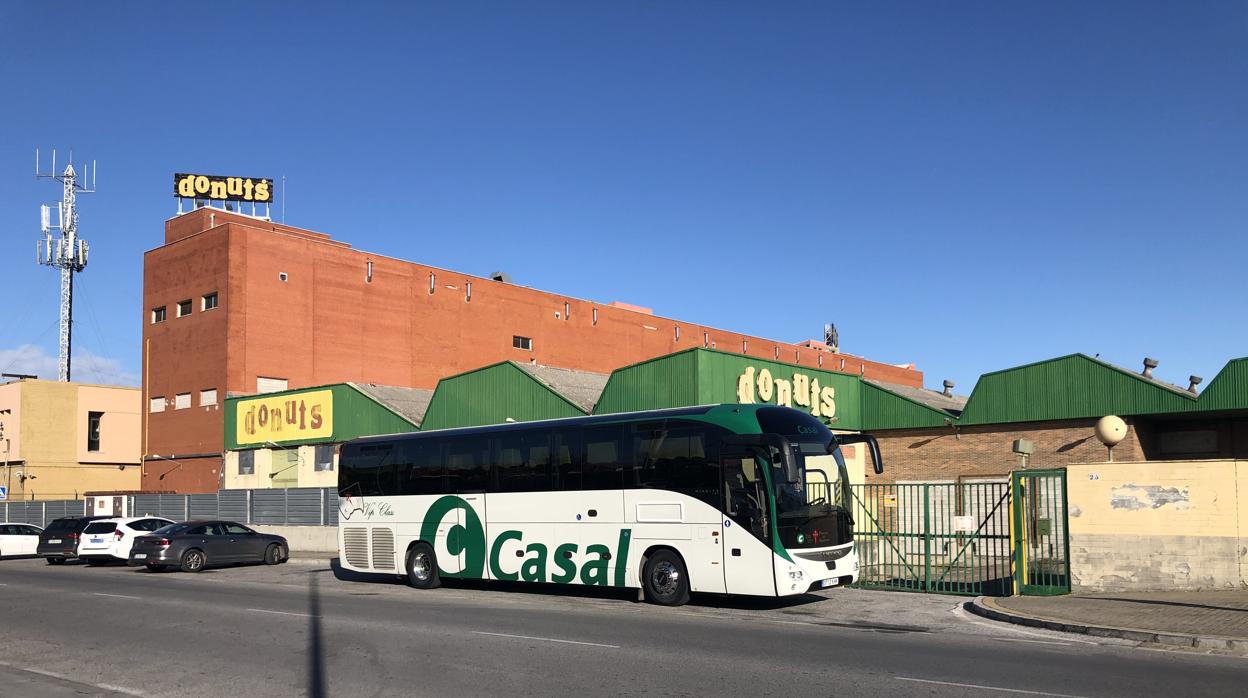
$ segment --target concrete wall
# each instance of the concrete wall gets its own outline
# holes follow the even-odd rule
[[[1240,588],[1248,583],[1248,461],[1215,460],[1182,462],[1123,462],[1069,465],[1068,484],[1072,585],[1075,591],[1195,590]]]
[[[286,538],[292,553],[323,553],[336,555],[338,551],[338,528],[334,526],[289,526],[251,525],[254,529],[261,532],[280,535]]]
[[[239,451],[226,451],[224,458],[224,475],[222,489],[259,489],[282,485],[269,476],[274,471],[274,454],[298,453],[298,465],[289,473],[295,475],[294,481],[286,486],[293,487],[337,487],[338,480],[337,463],[338,455],[334,454],[334,471],[315,471],[315,445],[303,445],[284,449],[263,448],[254,450],[254,475],[240,475],[238,467]],[[278,469],[286,468],[288,464],[279,460]],[[279,479],[283,473],[278,473]]]

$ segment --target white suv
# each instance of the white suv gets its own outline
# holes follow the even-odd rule
[[[128,560],[134,540],[137,536],[145,535],[175,522],[159,517],[129,517],[93,520],[81,534],[77,554],[89,564],[99,564],[112,560]]]

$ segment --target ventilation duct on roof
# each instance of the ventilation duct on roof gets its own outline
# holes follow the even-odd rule
[[[952,397],[952,390],[956,384],[953,381],[946,379],[943,382],[943,390],[942,394],[947,397]]]
[[[1146,357],[1143,362],[1144,368],[1142,372],[1142,375],[1147,378],[1153,378],[1153,371],[1159,364],[1158,360],[1152,358]]]
[[[490,277],[492,280],[504,283],[512,283],[512,279],[508,273],[501,271],[495,271],[490,274]]]
[[[1197,388],[1196,386],[1203,382],[1202,376],[1192,375],[1188,377],[1190,382],[1187,389],[1189,393],[1197,394]]]

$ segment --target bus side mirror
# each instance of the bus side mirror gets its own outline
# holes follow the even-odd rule
[[[873,463],[873,469],[876,474],[882,474],[884,470],[884,464],[881,455],[877,439],[873,436],[868,434],[839,434],[834,437],[834,441],[828,445],[830,450],[840,445],[859,443],[865,443],[870,452]]]

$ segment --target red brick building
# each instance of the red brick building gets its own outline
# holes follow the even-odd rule
[[[633,306],[597,303],[360,251],[323,234],[210,208],[201,208],[166,221],[164,245],[145,253],[143,302],[144,490],[215,491],[220,481],[225,397],[347,381],[432,389],[441,377],[508,359],[603,373],[634,362],[698,345],[862,375],[887,382],[922,387],[922,374],[910,368],[878,363],[813,346],[783,343],[656,316]]]

